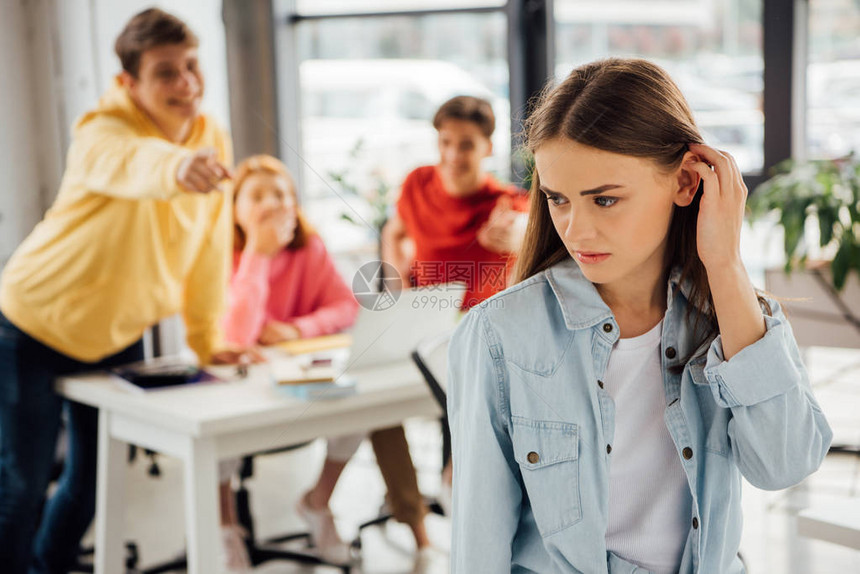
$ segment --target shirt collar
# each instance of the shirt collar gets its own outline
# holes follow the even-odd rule
[[[571,257],[566,259],[550,268],[545,273],[549,284],[559,303],[566,327],[571,330],[588,328],[613,316],[612,312],[602,299],[593,284],[585,278],[575,261]]]
[[[571,330],[589,328],[614,316],[611,311],[602,299],[593,283],[587,280],[573,258],[568,258],[548,269],[545,273],[549,284],[559,303],[566,327]],[[681,281],[681,269],[675,266],[670,273],[667,285],[667,308],[671,308],[675,294],[679,291],[687,300],[691,289],[691,282],[687,280]]]

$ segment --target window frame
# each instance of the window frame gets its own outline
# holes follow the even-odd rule
[[[266,81],[262,73],[249,79],[236,65],[230,66],[231,93],[241,94],[230,98],[233,125],[260,125],[261,118],[278,118],[264,127],[270,134],[253,149],[242,149],[237,145],[237,158],[264,149],[281,157],[299,179],[298,189],[302,189],[303,155],[300,133],[301,103],[298,81],[297,25],[306,21],[348,18],[422,17],[434,15],[504,13],[507,20],[507,33],[512,152],[521,144],[519,132],[528,110],[528,102],[539,93],[553,73],[555,56],[553,0],[511,0],[500,6],[338,13],[302,14],[297,12],[295,0],[224,0],[225,27],[228,31],[228,53],[234,53],[233,63],[246,56],[253,61],[260,52],[275,54],[274,63],[268,68],[275,76],[275,82]],[[809,0],[762,0],[763,60],[764,165],[761,171],[743,174],[750,191],[766,179],[771,168],[786,158],[805,159],[807,33]],[[235,14],[261,11],[270,13],[272,24],[268,34],[258,34],[259,19],[239,18]],[[526,174],[516,153],[512,153],[511,180],[520,183]],[[247,94],[258,94],[253,101],[262,102],[256,110],[238,109],[238,102],[251,101]],[[230,37],[239,37],[243,27],[255,40],[240,42],[230,41]],[[237,10],[227,5],[237,3],[254,4],[254,10]]]

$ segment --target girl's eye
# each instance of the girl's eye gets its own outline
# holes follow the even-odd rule
[[[551,205],[556,206],[560,206],[564,204],[568,201],[564,196],[556,194],[547,194],[547,200]]]
[[[615,204],[618,200],[618,198],[605,196],[596,196],[594,199],[595,204],[601,207],[610,207]]]

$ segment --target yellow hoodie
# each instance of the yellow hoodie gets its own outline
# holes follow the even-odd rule
[[[216,149],[220,161],[231,166],[233,158],[228,136],[207,116],[197,117],[188,140],[181,145],[171,143],[134,103],[118,82],[103,96],[95,110],[84,115],[75,126],[65,172],[57,198],[45,216],[13,254],[0,277],[0,309],[13,324],[37,340],[62,353],[82,361],[93,362],[120,351],[141,337],[145,330],[165,317],[183,311],[190,345],[204,364],[221,341],[219,322],[226,293],[232,247],[232,209],[231,190],[201,194],[184,191],[174,179],[179,163],[196,149],[207,147]]]

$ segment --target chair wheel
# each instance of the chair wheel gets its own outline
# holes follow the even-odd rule
[[[126,542],[125,546],[126,548],[126,558],[125,562],[127,570],[136,570],[139,560],[139,553],[138,548],[136,543],[132,542]]]

